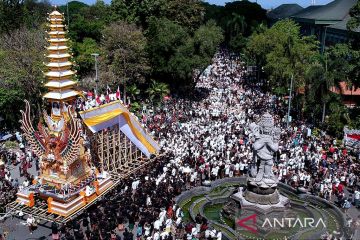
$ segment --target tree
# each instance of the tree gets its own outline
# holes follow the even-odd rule
[[[188,30],[194,30],[198,28],[202,22],[204,14],[202,5],[200,0],[146,0],[142,1],[134,0],[113,0],[111,3],[111,7],[113,14],[113,19],[126,21],[131,23],[135,23],[141,26],[146,30],[149,25],[151,17],[162,18],[166,18],[184,27]]]
[[[9,128],[13,128],[18,127],[19,123],[20,114],[18,111],[14,111],[14,106],[23,106],[23,100],[28,98],[37,108],[41,102],[41,89],[44,79],[43,71],[44,51],[44,46],[46,46],[45,36],[43,30],[33,30],[31,31],[25,28],[21,28],[13,31],[0,37],[0,115],[4,118],[5,125]]]
[[[343,136],[343,134],[344,126],[348,123],[347,121],[347,117],[348,111],[345,106],[341,103],[341,100],[337,97],[339,96],[334,96],[335,100],[330,100],[329,110],[330,113],[328,117],[325,122],[326,129],[330,134],[334,135],[339,138]]]
[[[251,33],[252,28],[263,22],[266,22],[267,17],[266,16],[266,10],[262,8],[259,4],[255,3],[246,0],[244,1],[234,1],[226,3],[223,12],[222,16],[219,23],[223,28],[227,37],[231,36],[231,31],[235,31],[231,28],[227,28],[228,23],[233,21],[235,24],[235,22],[239,25],[243,25],[243,35],[248,37]],[[226,39],[229,41],[232,39],[228,38]]]
[[[74,41],[78,42],[82,42],[84,38],[90,38],[94,39],[98,42],[100,42],[102,37],[101,33],[106,24],[110,23],[111,17],[110,10],[110,6],[106,5],[103,0],[98,0],[92,5],[88,5],[84,3],[77,1],[73,1],[69,2],[68,7],[68,12],[66,4],[60,7],[59,11],[64,12],[66,21],[65,22],[66,25],[69,21],[69,32],[68,36]]]
[[[23,25],[24,17],[23,0],[2,0],[0,3],[0,33],[4,32],[8,34],[11,30],[16,29]]]
[[[103,38],[101,44],[102,50],[104,53],[104,57],[102,63],[102,72],[109,72],[99,76],[103,78],[102,80],[106,82],[111,82],[114,84],[120,82],[126,84],[127,82],[134,83],[144,82],[146,77],[149,73],[148,58],[145,49],[147,41],[142,32],[135,24],[131,24],[122,21],[113,23],[106,27],[103,32]]]
[[[67,5],[63,5],[59,7],[59,11],[66,14],[64,14],[64,15],[66,19],[66,25],[68,21],[72,23],[73,21],[74,15],[75,15],[79,14],[82,10],[82,9],[90,7],[88,5],[82,2],[78,1],[69,1]],[[69,12],[69,16],[68,14]]]
[[[296,89],[304,86],[305,82],[304,75],[305,71],[311,62],[313,57],[317,54],[318,49],[318,45],[314,37],[300,37],[300,28],[296,23],[291,20],[284,20],[278,22],[264,33],[270,50],[266,56],[266,61],[265,70],[269,76],[273,86],[285,86],[292,76],[295,80],[294,85]]]
[[[205,24],[201,26],[195,31],[193,39],[194,49],[194,58],[195,60],[193,68],[198,69],[201,73],[211,62],[211,60],[221,42],[223,41],[223,33],[221,28],[217,26],[215,20],[210,20]]]
[[[100,42],[102,37],[101,33],[104,26],[104,23],[100,21],[93,21],[85,18],[85,16],[81,14],[77,14],[73,15],[72,20],[70,23],[69,32],[68,36],[74,41],[77,42],[81,42],[86,38],[91,38],[97,41],[98,42]]]
[[[269,40],[265,32],[268,29],[266,28],[261,32],[256,32],[251,35],[248,40],[246,45],[245,54],[246,58],[249,60],[249,64],[255,64],[258,70],[265,66],[266,62],[266,55],[270,52],[269,41]],[[257,71],[257,81],[261,80],[260,79],[260,71]]]
[[[101,52],[99,44],[93,39],[91,38],[85,38],[84,37],[83,42],[74,42],[73,47],[73,49],[75,57],[77,74],[78,74],[80,78],[84,77],[94,72],[94,57],[90,54],[96,53],[100,53],[98,54],[103,55]]]
[[[40,28],[41,25],[46,22],[47,14],[47,13],[51,11],[51,6],[48,0],[40,0],[42,1],[34,0],[25,0],[24,3],[24,24],[27,28],[31,29],[32,28]]]
[[[327,53],[326,53],[324,57],[319,57],[319,61],[312,64],[307,71],[305,77],[306,75],[307,84],[309,85],[308,98],[312,103],[312,104],[316,104],[318,102],[322,102],[322,113],[321,122],[323,123],[325,119],[326,109],[326,105],[329,101],[331,92],[330,89],[335,85],[339,86],[333,81],[335,80],[333,72],[329,70],[329,66]]]
[[[167,19],[154,19],[150,23],[147,35],[149,40],[148,49],[149,54],[154,77],[157,79],[165,81],[175,88],[184,90],[187,88],[194,88],[193,79],[195,71],[202,72],[205,67],[207,67],[218,46],[223,39],[221,29],[217,27],[214,21],[209,22],[196,30],[192,36],[181,26]]]
[[[151,101],[155,100],[156,102],[160,102],[163,98],[165,96],[170,93],[169,87],[167,84],[160,82],[159,82],[152,80],[150,85],[146,92],[148,94]]]
[[[351,72],[349,72],[349,75],[351,79],[351,83],[356,87],[360,87],[360,38],[359,34],[360,26],[360,3],[358,0],[357,3],[351,8],[349,13],[350,17],[350,18],[347,24],[347,27],[350,32],[350,38],[347,59],[349,61],[352,68]]]
[[[130,97],[133,101],[136,100],[137,97],[140,93],[140,89],[134,84],[130,85],[127,89],[127,92]]]
[[[218,24],[220,23],[220,19],[223,17],[224,13],[224,6],[214,5],[216,4],[211,4],[207,2],[203,1],[202,4],[205,13],[204,16],[204,21],[206,22],[210,20],[215,20],[217,23]]]
[[[99,21],[105,24],[109,24],[111,21],[112,20],[111,15],[111,7],[108,5],[102,0],[96,0],[95,4],[89,6],[81,9],[81,13],[85,16],[86,19],[89,19],[93,21]]]
[[[347,24],[348,29],[352,31],[355,31],[360,25],[360,3],[358,0],[353,7],[350,10],[349,14],[351,18],[349,20]]]
[[[137,24],[144,28],[148,25],[149,18],[154,17],[159,17],[163,15],[163,10],[167,2],[166,0],[145,0],[141,1],[131,0],[111,0],[112,19],[115,21],[119,21],[119,20]]]
[[[227,26],[228,30],[227,31],[229,34],[230,42],[231,40],[231,39],[239,34],[244,34],[246,26],[245,17],[236,13],[233,12],[232,14],[232,18],[227,22]]]
[[[148,40],[147,51],[149,54],[151,66],[153,71],[153,75],[158,79],[167,79],[171,82],[177,78],[174,76],[172,71],[169,67],[169,63],[178,51],[179,47],[184,46],[186,42],[188,42],[190,37],[184,28],[177,24],[167,19],[162,19],[152,18],[150,22],[149,27],[147,31],[147,36]]]
[[[242,55],[245,51],[246,53],[246,48],[248,40],[249,39],[245,37],[240,33],[239,33],[231,39],[229,43],[228,42],[229,48],[230,50],[236,53],[241,53]]]
[[[165,8],[163,17],[167,18],[191,31],[198,29],[203,22],[204,13],[204,9],[202,5],[200,0],[168,0]]]
[[[331,68],[336,74],[337,78],[341,81],[345,81],[349,87],[350,86],[355,85],[354,74],[356,77],[356,70],[358,63],[360,60],[360,52],[352,49],[348,44],[336,44],[327,51],[328,57],[331,61]]]
[[[259,4],[255,3],[245,0],[241,1],[237,1],[227,2],[225,5],[224,11],[229,13],[229,15],[230,15],[235,12],[239,15],[244,16],[247,21],[248,25],[254,20],[260,23],[261,22],[265,20],[266,20],[266,10],[262,8]]]

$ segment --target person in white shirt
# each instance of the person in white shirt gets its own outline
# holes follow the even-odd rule
[[[216,234],[217,236],[217,232],[214,228],[212,231],[211,229],[210,236],[211,238],[215,238]]]
[[[26,223],[29,229],[31,235],[33,233],[34,229],[34,228],[36,225],[35,218],[31,215],[30,214],[26,221]]]
[[[354,191],[354,203],[355,207],[359,208],[360,206],[360,189],[358,189]]]
[[[164,209],[160,212],[159,217],[160,222],[162,225],[165,220],[166,216],[166,210]]]
[[[155,230],[159,230],[161,225],[161,223],[159,219],[155,221],[153,225]]]
[[[179,217],[177,218],[175,223],[178,228],[182,223],[182,217]]]
[[[174,221],[170,218],[168,218],[165,223],[166,227],[166,229],[170,229],[173,222]]]
[[[144,236],[146,236],[146,237],[150,235],[151,226],[147,223],[145,223],[144,226],[144,231],[145,229]]]
[[[205,239],[208,239],[210,237],[211,231],[212,230],[208,229],[205,231]]]
[[[216,236],[217,238],[217,240],[221,240],[222,238],[222,233],[223,232],[219,231]]]
[[[150,197],[151,196],[147,195],[146,204],[146,206],[151,206],[152,202]]]
[[[161,239],[166,239],[168,237],[169,233],[166,231],[162,232],[160,235]]]
[[[28,187],[29,185],[29,181],[26,179],[23,183],[24,187]]]
[[[160,235],[159,231],[157,231],[154,233],[153,240],[159,240],[160,239]]]

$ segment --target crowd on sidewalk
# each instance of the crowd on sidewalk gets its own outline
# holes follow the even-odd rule
[[[198,215],[194,221],[183,222],[184,214],[180,207],[175,204],[174,198],[183,191],[221,178],[245,175],[250,169],[250,162],[253,158],[251,134],[247,125],[257,121],[266,111],[273,115],[277,126],[281,127],[280,148],[276,155],[273,170],[280,181],[299,189],[336,202],[341,207],[346,209],[353,205],[360,207],[359,177],[360,173],[359,156],[352,153],[324,132],[314,132],[314,128],[303,122],[295,121],[286,127],[286,108],[283,99],[262,91],[260,86],[245,82],[246,70],[239,60],[230,60],[228,51],[221,51],[214,56],[213,62],[200,77],[197,82],[195,95],[187,99],[172,98],[159,109],[155,108],[144,120],[144,125],[158,140],[162,150],[160,156],[145,169],[141,170],[123,182],[96,206],[92,206],[80,217],[62,226],[52,225],[53,239],[147,239],[151,240],[168,239],[222,239],[222,234],[209,226],[206,220]],[[349,189],[353,195],[346,197],[344,189]]]

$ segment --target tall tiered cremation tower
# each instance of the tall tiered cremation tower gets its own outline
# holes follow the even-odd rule
[[[45,86],[49,90],[43,95],[46,106],[43,111],[43,116],[35,130],[32,124],[30,103],[26,101],[25,111],[21,111],[22,115],[21,123],[25,138],[29,146],[39,158],[40,173],[31,185],[18,191],[16,202],[8,204],[7,208],[14,210],[20,210],[43,219],[64,223],[72,219],[120,183],[122,179],[144,168],[148,163],[152,162],[160,147],[144,129],[133,114],[118,99],[113,101],[81,112],[75,112],[75,104],[80,95],[76,88],[75,71],[72,70],[73,65],[63,24],[64,16],[56,10],[49,14],[49,25],[47,53],[47,59],[45,76],[47,80]],[[98,168],[93,165],[96,161]],[[78,113],[82,119],[76,117]],[[95,161],[91,161],[93,156]]]
[[[48,212],[67,217],[84,206],[113,184],[110,177],[103,173],[99,173],[95,167],[91,167],[91,157],[89,149],[86,147],[81,120],[77,118],[74,106],[79,93],[76,89],[75,73],[72,69],[73,64],[70,60],[71,56],[67,42],[63,15],[57,11],[53,11],[49,16],[49,42],[46,66],[48,70],[45,74],[47,81],[45,85],[49,91],[43,96],[48,106],[43,111],[44,126],[40,120],[37,131],[33,128],[30,116],[31,111],[29,102],[26,100],[26,110],[22,112],[22,128],[24,135],[32,150],[39,156],[40,174],[34,181],[32,185],[18,192],[17,202],[32,207],[36,205],[37,197],[47,201],[48,207]]]

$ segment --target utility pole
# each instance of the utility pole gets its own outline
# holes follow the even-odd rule
[[[293,76],[292,74],[291,79],[289,91],[288,106],[287,121],[287,129],[289,126],[290,114],[291,106],[292,94],[293,80]]]
[[[67,28],[69,31],[69,17],[70,19],[69,14],[69,5],[68,7],[69,3],[69,0],[67,0],[67,19],[68,23]]]
[[[97,53],[92,53],[94,54],[90,54],[95,57],[95,67],[96,75],[95,79],[96,87],[96,93],[98,89],[98,81],[99,83],[98,76],[98,58],[96,58],[100,55]]]
[[[126,96],[127,98],[126,93],[126,83],[127,79],[126,76],[127,78],[126,73],[126,62],[124,57],[123,61],[124,67],[124,92],[123,90],[124,101],[123,101],[125,106],[126,104],[127,106],[127,101],[125,100],[127,100]]]

